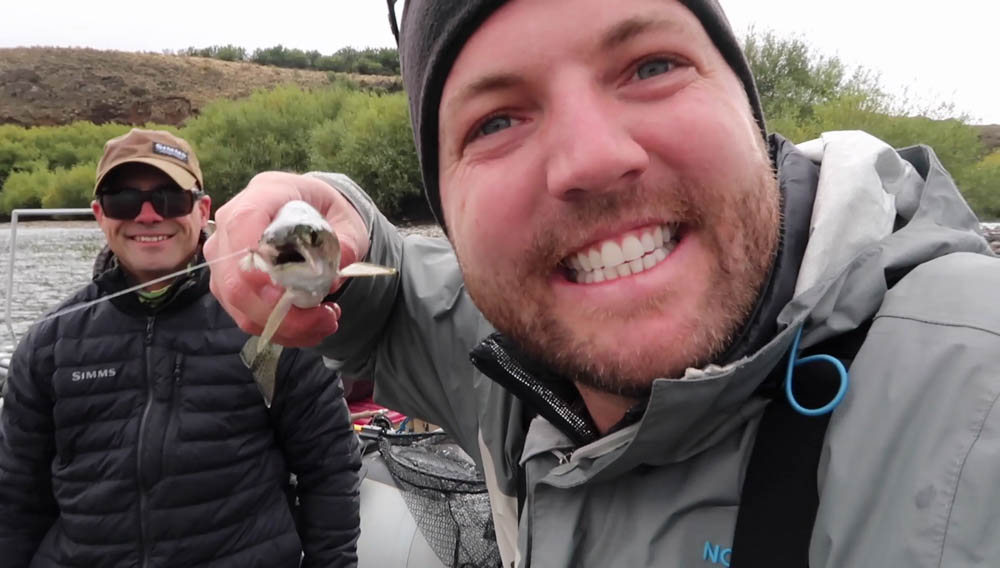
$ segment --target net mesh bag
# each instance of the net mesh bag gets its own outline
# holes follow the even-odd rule
[[[496,541],[488,495],[483,477],[473,461],[458,445],[455,441],[442,432],[433,434],[384,435],[379,442],[380,453],[421,532],[431,547],[444,564],[456,568],[494,568],[502,565]]]

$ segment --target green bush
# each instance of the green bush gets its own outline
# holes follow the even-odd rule
[[[840,130],[863,130],[898,148],[919,144],[925,144],[933,148],[946,168],[954,175],[967,169],[977,162],[985,151],[976,129],[958,119],[936,120],[919,116],[892,116],[878,111],[879,105],[871,105],[871,100],[863,95],[844,95],[837,99],[814,107],[811,119],[791,125],[790,131],[781,132],[794,141],[799,142],[815,138],[824,132]],[[771,127],[776,130],[782,124],[772,123]]]
[[[108,139],[127,132],[131,126],[116,124],[99,125],[82,121],[63,126],[52,127],[48,126],[26,128],[12,125],[0,126],[0,186],[11,173],[31,171],[38,169],[70,168],[80,163],[98,160],[103,152],[103,145]]]
[[[402,94],[380,95],[353,93],[346,100],[340,116],[319,125],[311,134],[312,170],[335,171],[347,174],[369,193],[382,211],[388,215],[398,214],[405,198],[421,195],[422,187],[419,166],[413,142],[406,97]]]
[[[348,92],[343,88],[307,91],[297,87],[281,87],[270,91],[258,92],[246,99],[237,101],[218,101],[205,107],[199,116],[188,123],[179,133],[193,145],[201,163],[207,192],[211,194],[216,204],[221,204],[240,191],[255,174],[265,170],[307,171],[310,167],[310,130],[319,124],[336,117]]]
[[[310,67],[310,56],[302,50],[298,49],[290,49],[280,45],[269,48],[259,48],[254,51],[249,60],[259,64],[301,69]]]
[[[971,205],[980,215],[997,216],[994,196],[998,191],[994,168],[989,164],[976,164],[985,152],[976,130],[966,123],[967,117],[956,112],[953,105],[946,103],[931,105],[914,103],[905,93],[892,96],[881,86],[878,76],[863,68],[851,70],[838,58],[819,55],[801,38],[779,38],[773,32],[750,31],[743,44],[757,83],[769,130],[780,133],[796,143],[815,138],[824,132],[840,130],[863,130],[898,148],[923,143],[932,147],[953,177],[958,180]]]
[[[190,47],[181,51],[177,54],[185,56],[192,56],[218,59],[226,61],[245,61],[248,59],[247,50],[244,48],[229,44],[222,46],[212,46],[204,48],[200,48]]]
[[[1000,151],[995,151],[965,171],[955,175],[956,181],[970,205],[981,219],[994,221],[1000,220]]]
[[[57,208],[88,207],[92,200],[97,162],[80,163],[70,168],[40,169],[29,171],[19,171],[11,174],[5,182],[0,209],[6,214],[17,208]]]

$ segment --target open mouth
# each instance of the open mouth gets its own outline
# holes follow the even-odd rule
[[[666,259],[674,249],[682,237],[683,227],[675,223],[654,225],[631,231],[613,238],[597,242],[565,258],[561,262],[568,280],[576,283],[585,284],[599,283],[626,277],[652,269]]]
[[[278,265],[290,263],[301,263],[307,261],[296,246],[290,244],[288,245],[280,245],[276,247],[278,253],[274,260],[273,264]]]

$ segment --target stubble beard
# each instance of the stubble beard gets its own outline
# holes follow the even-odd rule
[[[714,188],[683,180],[666,191],[641,184],[574,202],[562,217],[542,223],[517,266],[505,273],[471,265],[456,246],[470,296],[490,322],[535,360],[543,363],[560,376],[599,391],[632,398],[648,397],[654,379],[682,376],[687,368],[707,366],[727,349],[748,318],[770,270],[778,243],[780,195],[774,173],[767,158],[741,188]],[[612,342],[613,348],[601,347],[596,338],[583,336],[553,312],[548,280],[556,266],[570,250],[565,243],[574,243],[571,227],[586,228],[611,219],[640,218],[652,211],[662,212],[664,218],[680,220],[688,229],[698,230],[707,252],[716,259],[702,298],[683,298],[673,288],[612,313],[582,306],[576,311],[592,321],[628,325],[627,320],[659,313],[671,318],[670,307],[686,301],[700,301],[700,312],[695,321],[678,322],[683,330],[684,344],[650,341],[638,346]]]

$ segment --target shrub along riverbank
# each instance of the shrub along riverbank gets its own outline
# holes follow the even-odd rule
[[[243,188],[255,173],[266,170],[305,171],[317,170],[346,172],[370,192],[380,208],[393,217],[425,215],[421,202],[419,170],[411,135],[406,100],[402,93],[382,94],[359,90],[345,84],[317,90],[286,87],[260,92],[240,101],[219,101],[206,107],[199,116],[181,127],[150,124],[144,127],[170,129],[193,144],[202,165],[207,190],[217,207]],[[87,207],[91,200],[96,166],[106,140],[128,131],[132,126],[79,122],[64,126],[26,128],[10,125],[0,125],[0,212],[7,216],[13,208],[48,207]]]

